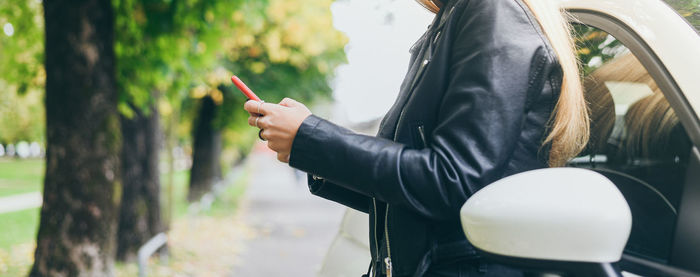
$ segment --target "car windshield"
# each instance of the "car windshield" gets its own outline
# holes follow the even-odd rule
[[[700,35],[700,0],[663,0],[668,4],[689,22]]]

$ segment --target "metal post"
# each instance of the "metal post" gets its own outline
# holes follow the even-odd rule
[[[164,233],[159,233],[148,241],[142,246],[138,250],[138,277],[146,277],[147,264],[148,258],[156,252],[160,248],[166,244],[167,240],[167,235]]]

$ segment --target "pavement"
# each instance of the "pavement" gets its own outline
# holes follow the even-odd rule
[[[0,214],[5,213],[11,212],[18,211],[31,208],[40,207],[42,203],[42,194],[39,192],[31,192],[33,193],[28,193],[4,197],[0,198]]]
[[[323,262],[323,258],[338,230],[345,209],[340,205],[319,198],[309,193],[305,175],[300,174],[287,165],[277,161],[275,153],[268,150],[264,144],[259,144],[249,158],[250,182],[241,206],[241,220],[254,230],[255,235],[242,240],[242,248],[230,276],[316,276]]]

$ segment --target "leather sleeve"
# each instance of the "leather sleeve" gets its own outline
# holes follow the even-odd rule
[[[308,184],[310,192],[315,195],[341,204],[364,213],[369,213],[369,204],[370,198],[361,194],[347,189],[341,186],[332,183],[324,179],[314,179],[312,175],[308,175]]]
[[[459,215],[459,210],[468,197],[486,185],[503,177],[526,119],[527,105],[538,92],[532,92],[533,83],[541,83],[532,76],[542,77],[541,71],[558,65],[549,51],[542,51],[544,41],[531,42],[533,38],[542,39],[529,17],[515,1],[494,0],[490,1],[471,1],[460,16],[457,26],[451,30],[455,39],[449,42],[451,50],[448,88],[443,97],[437,125],[430,134],[429,145],[424,149],[408,149],[405,145],[385,139],[357,134],[313,115],[304,121],[293,142],[290,165],[301,170],[320,176],[352,192],[411,209],[428,218],[439,220],[452,220]]]

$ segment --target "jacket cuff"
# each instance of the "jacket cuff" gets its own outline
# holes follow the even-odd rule
[[[325,185],[325,180],[315,175],[309,174],[308,177],[308,184],[309,190],[312,194],[316,195],[322,190]]]
[[[292,143],[292,148],[290,154],[290,166],[321,178],[355,192],[368,196],[374,196],[374,191],[371,187],[374,180],[368,183],[366,174],[356,174],[356,172],[371,172],[377,168],[363,169],[373,162],[372,154],[383,148],[386,143],[379,143],[376,147],[368,149],[359,142],[367,140],[366,136],[355,134],[351,131],[316,116],[311,115],[303,121]],[[346,168],[350,164],[354,167]],[[379,141],[388,142],[383,140]]]
[[[307,172],[312,173],[313,165],[318,164],[319,160],[319,155],[314,153],[317,138],[314,137],[318,125],[323,119],[320,118],[312,114],[305,119],[300,126],[293,141],[290,156],[289,165],[300,170]]]
[[[344,188],[335,184],[327,182],[326,180],[310,174],[308,176],[308,185],[310,192],[314,195],[335,202],[364,213],[369,213],[369,199],[368,197]]]

